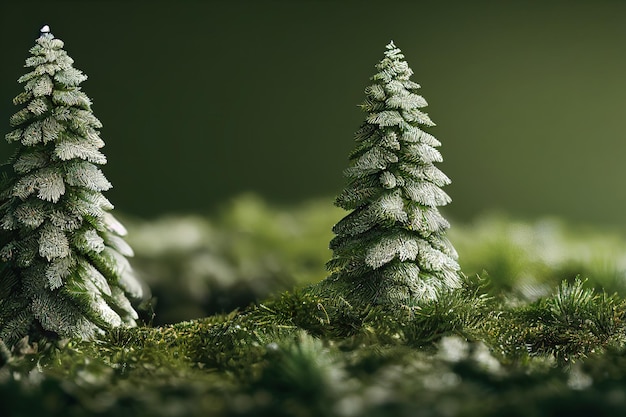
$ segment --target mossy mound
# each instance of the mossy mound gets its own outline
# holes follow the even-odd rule
[[[619,254],[626,244],[616,234],[578,230],[555,221],[528,223],[492,218],[469,225],[453,225],[451,236],[467,274],[483,268],[488,272],[466,277],[461,288],[442,293],[437,301],[416,300],[399,307],[361,305],[321,279],[324,271],[310,260],[327,257],[328,251],[315,249],[303,257],[304,244],[315,248],[325,238],[313,224],[332,223],[339,213],[316,203],[292,209],[274,209],[258,201],[240,221],[225,221],[244,200],[239,200],[209,222],[198,217],[193,223],[204,227],[203,237],[187,249],[167,249],[172,258],[158,258],[164,269],[151,284],[157,296],[178,284],[165,274],[211,254],[234,272],[245,257],[233,254],[229,248],[255,247],[251,242],[266,242],[248,254],[248,267],[257,266],[258,276],[272,277],[265,260],[273,256],[285,277],[297,270],[300,277],[255,287],[264,289],[250,293],[250,286],[237,286],[241,273],[231,274],[232,284],[225,286],[201,271],[195,276],[189,272],[183,283],[194,283],[229,299],[234,311],[171,324],[148,324],[135,328],[117,329],[93,342],[29,343],[25,340],[11,351],[2,348],[3,366],[0,370],[0,402],[3,416],[357,416],[496,416],[619,415],[626,405],[622,387],[626,379],[626,300]],[[194,303],[194,297],[180,290],[164,310]],[[138,253],[138,271],[150,263],[150,251],[133,241]],[[155,230],[161,227],[163,240],[174,235],[157,220]],[[179,227],[190,219],[170,218],[167,223]],[[293,234],[306,241],[293,248]],[[134,228],[148,234],[148,222]],[[248,298],[253,302],[237,306],[237,301]],[[205,304],[199,302],[191,307],[201,311]],[[288,230],[279,224],[297,225]],[[276,296],[266,294],[277,287]],[[245,288],[244,298],[236,290]],[[588,279],[576,279],[578,272]]]

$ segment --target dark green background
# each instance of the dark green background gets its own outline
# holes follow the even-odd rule
[[[443,144],[443,169],[454,182],[446,188],[454,202],[445,211],[453,218],[466,220],[484,211],[498,209],[520,216],[559,215],[574,221],[626,227],[626,138],[626,2],[603,0],[573,1],[238,1],[52,1],[40,2],[3,0],[0,5],[0,120],[0,134],[8,133],[8,118],[15,110],[10,101],[23,88],[15,82],[25,71],[22,66],[42,24],[49,24],[79,68],[89,76],[82,89],[94,100],[94,111],[104,124],[102,133],[109,162],[104,171],[115,187],[107,194],[119,211],[147,218],[170,212],[205,212],[243,191],[254,191],[277,203],[293,203],[312,197],[333,197],[342,187],[347,155],[353,146],[352,135],[365,116],[356,106],[363,98],[363,90],[390,39],[403,50],[429,104],[427,110],[438,126],[431,131]],[[2,160],[11,152],[4,141],[0,146]]]

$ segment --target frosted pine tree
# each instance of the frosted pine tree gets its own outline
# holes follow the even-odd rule
[[[65,44],[51,34],[45,25],[25,65],[30,71],[17,81],[24,84],[24,91],[14,99],[14,104],[22,108],[9,119],[13,130],[5,136],[8,142],[17,144],[17,151],[5,167],[6,172],[0,198],[0,259],[0,337],[8,346],[27,335],[89,338],[105,329],[124,325],[133,326],[138,316],[128,299],[141,297],[142,287],[133,274],[127,258],[134,253],[123,238],[127,230],[109,213],[113,206],[101,193],[112,187],[98,166],[106,163],[106,158],[99,150],[104,144],[99,135],[101,124],[92,112],[90,98],[78,87],[87,77],[73,66],[73,61],[63,48]]]
[[[450,202],[450,197],[440,189],[451,181],[433,164],[443,160],[437,148],[441,143],[425,130],[435,125],[422,109],[428,104],[418,92],[419,85],[409,79],[413,73],[400,50],[392,42],[387,45],[384,58],[376,67],[379,71],[370,79],[374,82],[366,90],[366,98],[361,107],[368,114],[365,121],[355,134],[356,148],[349,156],[350,164],[344,173],[349,183],[337,198],[335,204],[351,212],[334,226],[335,237],[329,243],[334,255],[327,265],[331,274],[326,282],[340,285],[353,296],[368,303],[398,303],[413,299],[434,299],[440,289],[458,287],[460,282],[456,251],[444,235],[449,225],[437,208]]]

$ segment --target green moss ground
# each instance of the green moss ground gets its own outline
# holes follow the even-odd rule
[[[112,331],[93,342],[25,343],[10,352],[3,348],[0,372],[0,416],[504,416],[621,415],[626,406],[626,323],[626,238],[612,232],[576,227],[554,220],[523,222],[495,216],[484,217],[470,224],[453,224],[449,233],[467,277],[461,289],[442,295],[438,302],[419,302],[393,309],[360,305],[317,283],[325,277],[324,262],[329,259],[330,227],[344,214],[324,200],[289,208],[273,208],[253,196],[243,196],[210,216],[171,217],[149,221],[125,219],[130,231],[129,240],[137,252],[134,266],[151,287],[155,297],[144,305],[145,326]]]

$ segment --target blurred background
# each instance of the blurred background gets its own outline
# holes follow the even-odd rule
[[[107,195],[120,211],[148,219],[166,213],[205,213],[240,193],[252,191],[275,203],[296,203],[312,197],[333,197],[343,186],[342,172],[353,144],[352,135],[365,117],[357,107],[386,45],[392,38],[405,54],[429,104],[427,111],[438,126],[430,131],[443,143],[441,168],[454,181],[446,190],[454,200],[445,212],[454,219],[467,220],[486,210],[500,210],[520,216],[556,215],[579,222],[626,227],[625,163],[626,55],[626,3],[614,0],[472,1],[268,1],[49,1],[5,0],[0,3],[0,120],[0,134],[8,133],[8,117],[16,110],[10,100],[23,89],[15,80],[24,73],[23,64],[42,24],[49,24],[79,68],[90,77],[82,86],[104,126],[102,133],[109,162],[104,171],[115,187]],[[1,141],[0,155],[8,156],[8,145]]]
[[[128,239],[137,252],[134,264],[159,298],[157,323],[172,322],[237,308],[283,289],[324,278],[332,225],[346,213],[332,207],[332,199],[344,187],[343,171],[354,145],[353,133],[366,117],[357,107],[390,39],[403,50],[429,105],[427,110],[437,126],[430,130],[443,144],[441,168],[453,181],[445,190],[454,202],[441,210],[453,223],[451,234],[466,274],[488,272],[495,285],[531,299],[544,294],[562,279],[584,272],[595,277],[600,286],[626,292],[626,194],[625,190],[626,30],[626,2],[614,0],[436,1],[227,0],[221,1],[4,1],[0,2],[0,121],[1,136],[9,132],[8,118],[16,111],[10,100],[24,88],[15,81],[26,72],[22,66],[43,25],[48,23],[78,67],[90,77],[81,87],[93,101],[94,114],[105,124],[101,132],[109,162],[103,170],[115,187],[106,193],[131,231]],[[608,234],[571,233],[561,222],[606,229]],[[9,158],[11,146],[0,140],[1,160]],[[492,212],[504,213],[504,217],[483,217]]]

